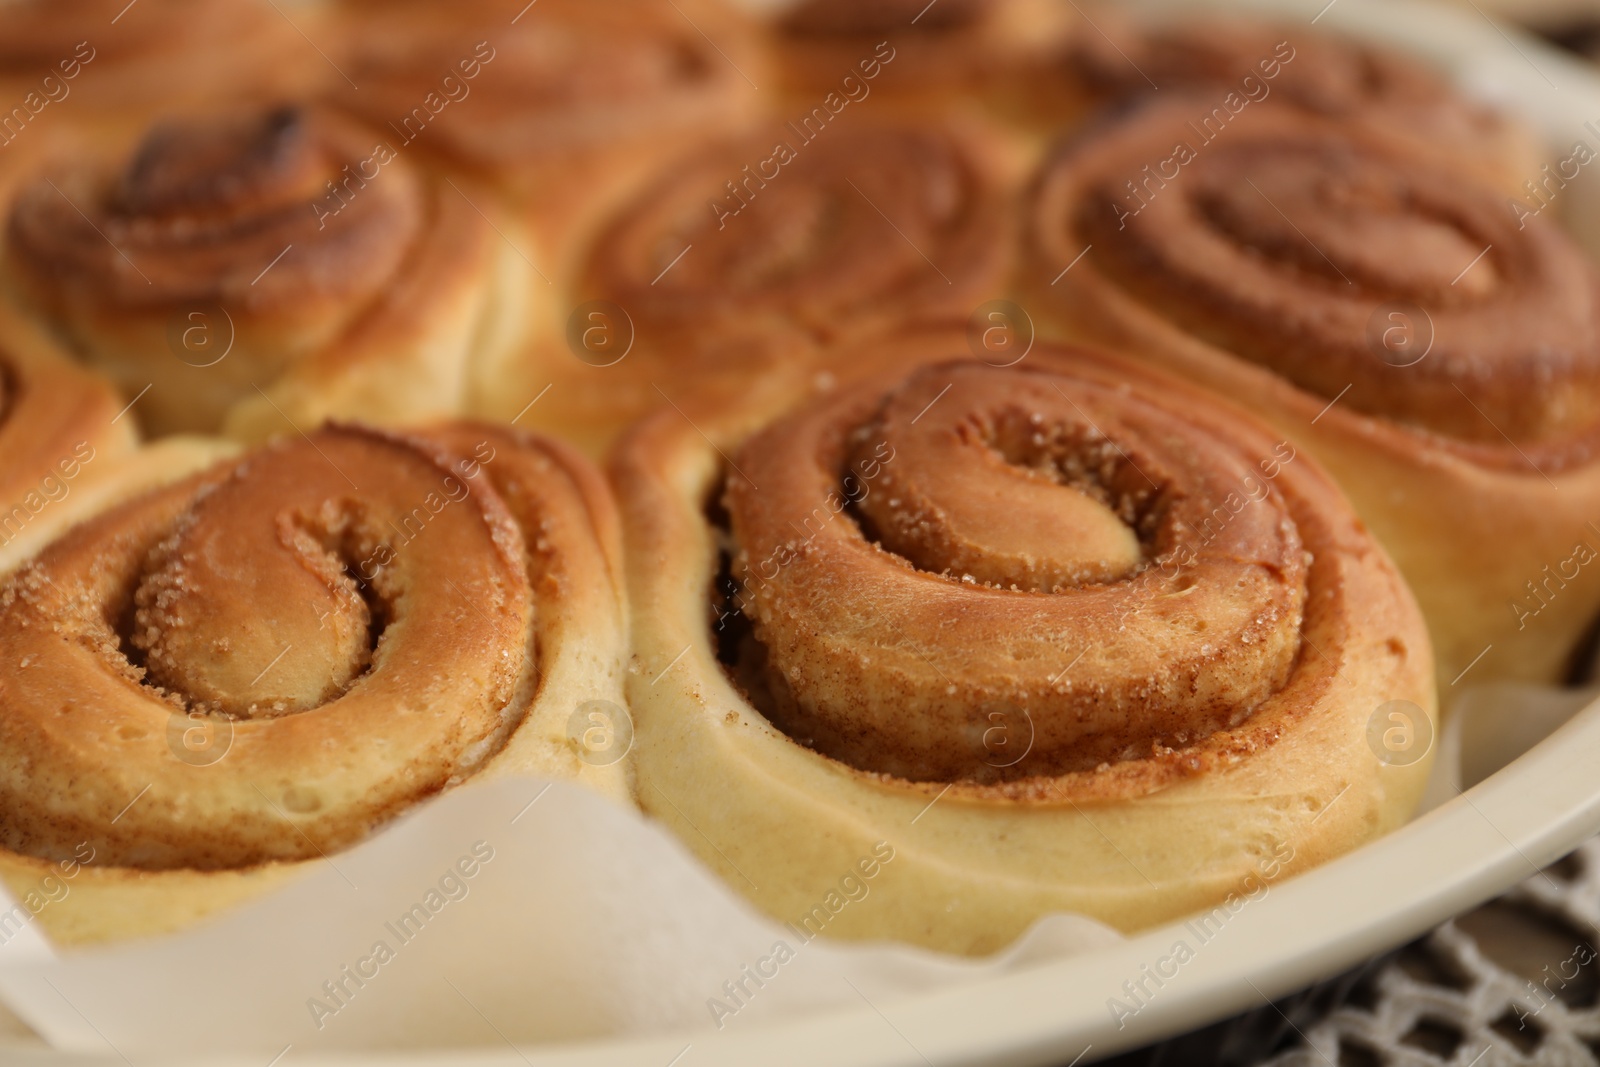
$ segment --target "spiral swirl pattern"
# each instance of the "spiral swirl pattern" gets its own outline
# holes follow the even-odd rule
[[[1420,723],[1434,721],[1433,661],[1420,614],[1395,569],[1316,461],[1215,395],[1111,355],[1042,342],[1010,368],[958,359],[969,339],[948,327],[871,339],[837,355],[858,374],[797,407],[757,393],[692,425],[670,410],[639,423],[613,455],[633,558],[629,577],[638,670],[628,688],[638,721],[639,799],[688,845],[774,916],[806,915],[830,876],[880,840],[894,842],[899,875],[828,930],[852,937],[896,937],[947,951],[987,953],[1051,911],[1075,911],[1132,931],[1212,905],[1235,890],[1278,841],[1293,840],[1297,865],[1328,859],[1403,821],[1422,788],[1427,760],[1390,767],[1369,745],[1368,725],[1385,702],[1409,701]]]
[[[124,166],[112,174],[77,174],[62,196],[45,180],[24,189],[10,218],[10,238],[25,268],[67,290],[89,290],[114,306],[137,308],[189,300],[233,300],[258,308],[299,306],[371,296],[394,271],[421,224],[423,212],[415,177],[404,174],[362,190],[335,219],[324,220],[311,206],[341,207],[321,204],[331,182],[370,155],[372,137],[356,129],[291,107],[213,121],[156,126]],[[261,274],[287,244],[310,251]]]
[[[483,167],[501,168],[546,163],[570,166],[575,153],[596,149],[624,149],[644,138],[696,136],[742,115],[748,85],[740,69],[754,69],[741,14],[712,0],[696,0],[680,7],[638,0],[597,4],[576,0],[546,0],[518,15],[519,5],[477,0],[466,5],[345,3],[350,20],[344,50],[351,77],[361,88],[339,100],[377,125],[394,129],[407,139],[424,132],[460,160]]]
[[[150,386],[138,412],[155,430],[215,429],[242,400],[266,408],[276,431],[288,430],[282,415],[305,425],[330,414],[378,419],[449,413],[460,391],[466,338],[485,299],[483,281],[495,268],[498,237],[464,195],[402,158],[376,134],[326,112],[285,106],[159,124],[127,158],[100,162],[76,156],[58,173],[42,175],[19,193],[8,219],[8,270],[23,296],[132,396]],[[204,349],[190,351],[192,334],[207,340]]]
[[[1012,255],[1008,209],[982,143],[931,123],[828,130],[827,137],[805,142],[792,128],[743,140],[697,158],[653,182],[596,243],[581,284],[584,293],[616,301],[640,323],[641,335],[687,333],[704,336],[742,329],[799,330],[824,340],[913,316],[952,313],[960,317],[1002,280]]]
[[[1600,290],[1594,269],[1571,240],[1542,218],[1518,223],[1501,196],[1414,156],[1394,152],[1344,125],[1269,106],[1246,113],[1214,144],[1196,136],[1194,100],[1148,106],[1068,143],[1042,174],[1030,228],[1046,263],[1066,263],[1092,244],[1085,266],[1160,321],[1275,371],[1301,388],[1359,411],[1517,457],[1505,444],[1537,445],[1592,431],[1600,417]],[[1417,333],[1409,351],[1388,345],[1386,309],[1403,308],[1394,322]]]
[[[855,767],[918,780],[951,781],[1066,774],[1122,762],[1169,759],[1179,767],[1207,738],[1239,728],[1305,673],[1302,638],[1314,579],[1312,561],[1337,523],[1337,503],[1274,479],[1294,457],[1293,447],[1230,431],[1212,415],[1181,410],[1088,365],[1029,370],[948,364],[927,367],[886,391],[876,382],[777,422],[740,448],[726,495],[742,606],[762,650],[776,719],[788,733]],[[998,768],[979,741],[1000,720],[1032,743],[1027,760]]]
[[[215,869],[313,857],[352,843],[407,807],[486,768],[524,727],[550,664],[566,597],[600,601],[608,567],[595,544],[607,515],[595,509],[595,476],[563,448],[500,429],[458,424],[410,437],[345,426],[269,447],[113,509],[78,527],[16,573],[0,594],[0,637],[8,651],[0,675],[0,846],[51,860],[88,841],[105,864],[153,869]],[[172,723],[225,732],[233,740],[222,761],[204,767],[177,757],[170,738]],[[562,774],[562,747],[550,741],[534,770]]]
[[[1239,85],[1247,76],[1263,77],[1262,61],[1272,73],[1271,88],[1307,108],[1329,116],[1350,116],[1362,111],[1394,105],[1450,102],[1466,111],[1469,106],[1436,77],[1403,56],[1328,34],[1296,32],[1294,28],[1235,17],[1223,17],[1141,26],[1114,18],[1101,21],[1110,35],[1086,35],[1074,40],[1069,59],[1087,84],[1099,92],[1121,96],[1148,90],[1152,81],[1165,89]]]
[[[1098,32],[1076,35],[1064,51],[1064,70],[1092,100],[1145,97],[1156,90],[1198,93],[1217,105],[1229,92],[1254,104],[1268,99],[1360,126],[1366,134],[1401,149],[1423,142],[1476,175],[1514,191],[1537,173],[1545,154],[1532,132],[1505,114],[1467,98],[1417,59],[1363,42],[1293,26],[1227,15],[1144,24],[1109,11],[1097,22]]]

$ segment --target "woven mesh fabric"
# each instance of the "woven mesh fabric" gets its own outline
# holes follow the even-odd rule
[[[1600,1066],[1600,838],[1594,839],[1498,899],[1446,923],[1399,950],[1306,991],[1197,1032],[1108,1061],[1121,1067],[1207,1064],[1248,1067],[1498,1067],[1533,1064],[1560,1067]]]
[[[1372,995],[1366,1003],[1346,1003],[1306,1030],[1299,1047],[1265,1061],[1275,1067],[1295,1067],[1322,1062],[1401,1065],[1588,1064],[1600,1063],[1600,899],[1600,841],[1592,840],[1564,861],[1532,877],[1504,897],[1442,926],[1379,966],[1371,976]]]

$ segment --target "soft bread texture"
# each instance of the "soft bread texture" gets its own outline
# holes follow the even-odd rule
[[[90,517],[11,574],[0,596],[0,639],[10,653],[0,668],[0,876],[21,893],[53,865],[90,856],[71,896],[39,915],[51,937],[64,943],[160,932],[271,887],[304,864],[359,841],[408,808],[468,778],[516,773],[575,779],[625,803],[632,789],[626,761],[587,759],[568,724],[586,700],[618,705],[625,636],[615,513],[601,476],[564,446],[504,428],[454,422],[405,436],[343,425],[247,453]]]
[[[0,305],[0,455],[6,458],[0,466],[0,577],[5,575],[81,520],[137,493],[179,479],[230,454],[235,448],[227,441],[177,436],[147,447],[138,447],[128,407],[110,386],[63,356],[34,326]]]
[[[775,127],[717,144],[658,173],[607,221],[579,267],[564,306],[592,310],[547,327],[532,358],[518,356],[488,376],[484,410],[505,419],[540,388],[550,384],[551,398],[527,413],[527,422],[599,450],[629,423],[658,406],[713,407],[736,404],[756,382],[787,381],[794,390],[825,365],[829,347],[906,323],[963,317],[1004,286],[1015,263],[1015,229],[1011,195],[1022,183],[1022,158],[1014,142],[988,123],[922,120],[875,122],[864,115],[807,141],[790,128]]]
[[[1324,473],[1253,419],[1196,389],[1109,357],[1039,345],[1020,368],[958,363],[883,368],[774,421],[778,403],[689,423],[673,411],[647,419],[622,442],[612,466],[624,510],[635,634],[629,689],[635,712],[640,801],[737,888],[775,917],[798,922],[881,841],[894,850],[867,899],[831,917],[830,935],[897,939],[951,952],[991,952],[1049,911],[1078,911],[1129,932],[1209,906],[1249,883],[1326,860],[1402,823],[1418,799],[1429,760],[1394,766],[1368,744],[1369,721],[1383,704],[1400,699],[1434,716],[1433,666],[1421,617],[1394,568]],[[1028,531],[1060,523],[1082,536],[1031,542]],[[960,355],[960,341],[921,345],[923,359]]]
[[[1585,566],[1600,545],[1593,522],[1600,496],[1600,278],[1573,242],[1545,218],[1515,219],[1501,194],[1352,125],[1265,103],[1242,114],[1216,144],[1198,142],[1190,127],[1195,101],[1180,99],[1134,109],[1066,141],[1039,179],[1028,222],[1034,287],[1027,301],[1045,331],[1106,345],[1176,371],[1264,415],[1330,469],[1406,574],[1430,623],[1442,682],[1495,678],[1559,681],[1600,596],[1600,569]],[[1125,182],[1189,143],[1178,177],[1131,190]],[[1053,285],[1046,281],[1081,254],[1082,258]]]
[[[386,150],[377,134],[327,111],[285,106],[162,121],[133,148],[105,153],[87,140],[52,155],[50,164],[17,192],[8,215],[3,273],[9,297],[66,340],[85,361],[105,374],[130,398],[142,395],[136,415],[152,433],[215,430],[252,441],[311,428],[330,416],[394,423],[459,414],[466,401],[469,360],[516,336],[514,321],[525,314],[528,268],[458,183]]]
[[[95,460],[111,461],[134,448],[135,437],[133,421],[118,418],[123,403],[109,385],[56,352],[47,339],[0,307],[0,457],[0,569],[17,551],[13,544],[54,515],[50,508],[77,486],[96,480]]]
[[[1202,18],[1142,19],[1107,7],[1096,14],[1096,32],[1073,35],[1063,51],[1060,70],[1082,97],[1101,103],[1126,102],[1155,95],[1192,94],[1205,105],[1194,107],[1191,117],[1220,131],[1239,113],[1268,98],[1318,116],[1358,124],[1368,137],[1402,149],[1419,146],[1509,193],[1522,196],[1524,181],[1537,178],[1546,155],[1534,131],[1508,115],[1467,98],[1414,57],[1334,34],[1227,13],[1209,12]]]

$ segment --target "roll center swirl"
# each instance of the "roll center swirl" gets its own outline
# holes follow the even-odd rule
[[[87,838],[121,866],[214,868],[311,855],[350,843],[399,810],[476,773],[500,751],[536,693],[535,582],[544,573],[521,523],[544,512],[537,484],[523,497],[503,497],[493,477],[525,462],[517,444],[489,427],[462,426],[415,438],[337,425],[266,448],[109,510],[56,541],[0,588],[0,765],[0,846],[50,857]],[[203,718],[229,739],[225,764],[189,763],[174,736]],[[61,796],[42,781],[73,781],[75,809],[39,811],[32,798]],[[151,793],[137,811],[112,820],[133,793]]]
[[[240,484],[233,481],[206,495],[180,524],[179,529],[152,551],[135,594],[135,616],[129,643],[143,655],[147,681],[183,698],[193,710],[219,712],[235,719],[311,710],[342,694],[368,667],[388,609],[384,571],[376,572],[372,585],[356,580],[357,569],[382,541],[360,508],[328,502],[308,515],[292,507],[278,513],[275,523],[243,526],[227,518],[246,503]],[[296,635],[274,648],[278,633]],[[314,631],[301,625],[308,617],[316,622]],[[292,654],[289,670],[276,669]],[[246,567],[241,559],[263,561]]]
[[[1196,198],[1214,226],[1242,245],[1336,285],[1356,284],[1380,294],[1428,301],[1437,306],[1489,295],[1499,284],[1493,255],[1486,257],[1463,275],[1462,269],[1483,251],[1486,244],[1448,215],[1417,199],[1397,176],[1342,153],[1307,153],[1279,156],[1269,165],[1251,165],[1249,151],[1244,151],[1237,170],[1228,170],[1226,179],[1202,173]],[[1239,171],[1256,174],[1251,183],[1234,181]]]
[[[804,330],[831,337],[868,325],[878,316],[968,309],[985,286],[998,283],[1011,248],[1002,203],[971,139],[936,126],[883,125],[854,127],[811,144],[790,130],[733,141],[673,171],[619,215],[586,266],[583,290],[616,301],[649,327],[690,324],[702,335],[712,327],[789,320]]]
[[[340,118],[304,108],[285,108],[170,121],[152,129],[128,159],[77,166],[53,177],[43,176],[22,190],[9,218],[10,251],[44,306],[62,305],[61,314],[93,318],[111,307],[165,310],[190,301],[223,301],[258,314],[293,307],[296,333],[327,336],[331,319],[348,315],[338,301],[376,293],[395,272],[425,223],[427,210],[418,176],[399,166],[388,167],[378,181],[372,135]],[[77,294],[93,294],[96,302],[86,311],[70,304]]]
[[[1215,427],[1145,400],[1109,378],[951,364],[923,369],[886,394],[867,386],[777,422],[740,449],[726,495],[741,605],[759,649],[735,670],[761,672],[769,716],[792,737],[862,769],[926,780],[984,780],[1060,773],[1169,752],[1241,722],[1284,684],[1298,656],[1308,563],[1290,510],[1264,473],[1273,457],[1254,455]],[[1030,739],[1028,761],[1001,767],[985,757],[980,740],[998,716]]]
[[[900,463],[887,465],[878,491],[867,495],[858,505],[883,546],[922,569],[1001,587],[1044,591],[1128,577],[1145,561],[1137,529],[1154,490],[1105,436],[1080,417],[1048,422],[1041,413],[1013,404],[974,413],[954,405],[939,411],[930,380],[922,390],[907,389],[890,401],[855,451],[853,467],[869,463],[879,442],[890,442]]]
[[[118,208],[130,215],[206,214],[217,211],[230,211],[249,201],[302,206],[320,192],[321,165],[302,112],[290,108],[282,108],[265,114],[224,117],[198,123],[160,125],[147,137],[117,183],[115,197]]]
[[[1094,313],[1148,315],[1226,353],[1258,363],[1302,389],[1340,403],[1333,417],[1372,416],[1452,438],[1475,450],[1552,446],[1543,466],[1592,447],[1577,441],[1600,424],[1600,284],[1580,248],[1547,217],[1518,217],[1501,194],[1354,124],[1270,106],[1252,108],[1214,144],[1191,125],[1198,99],[1179,97],[1133,108],[1120,121],[1066,144],[1041,178],[1032,226],[1038,246],[1063,265],[1091,245],[1078,287],[1105,285],[1111,301]]]

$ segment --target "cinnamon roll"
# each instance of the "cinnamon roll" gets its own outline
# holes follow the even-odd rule
[[[89,152],[61,160],[16,194],[6,226],[5,282],[16,302],[38,314],[88,363],[111,378],[130,400],[138,396],[137,417],[154,433],[218,429],[250,440],[314,427],[326,417],[357,417],[381,423],[458,414],[465,399],[469,357],[516,336],[529,269],[460,186],[390,149],[379,135],[325,111],[283,107],[164,122],[152,128],[133,152],[102,158]]]
[[[0,309],[0,455],[6,458],[0,465],[0,574],[31,533],[36,538],[42,525],[53,529],[59,502],[98,474],[95,462],[105,463],[134,448],[133,420],[117,418],[123,403],[108,385],[64,358],[52,354],[45,339],[27,336],[25,325]]]
[[[1045,326],[1126,350],[1181,372],[1262,413],[1330,468],[1404,571],[1429,620],[1443,680],[1557,680],[1600,592],[1600,569],[1587,568],[1600,538],[1592,526],[1600,493],[1600,278],[1573,242],[1546,218],[1513,216],[1501,195],[1353,127],[1286,109],[1261,108],[1237,119],[1225,138],[1207,144],[1194,129],[1195,102],[1182,99],[1138,110],[1067,143],[1041,174],[1030,220],[1032,308]]]
[[[951,952],[991,952],[1049,911],[1074,911],[1130,931],[1216,904],[1243,886],[1323,861],[1399,824],[1419,797],[1428,759],[1379,759],[1368,724],[1398,707],[1426,734],[1435,708],[1430,649],[1418,610],[1396,571],[1317,463],[1237,409],[1199,390],[1108,356],[1040,345],[1014,367],[937,360],[964,350],[957,339],[923,348],[920,368],[887,367],[776,418],[741,408],[693,427],[666,411],[630,431],[613,461],[628,540],[636,667],[631,677],[641,802],[734,885],[775,917],[837,936],[899,939]],[[817,905],[865,860],[877,874],[869,896],[843,909]]]
[[[1361,126],[1366,135],[1402,149],[1421,145],[1508,192],[1520,195],[1525,182],[1538,178],[1546,154],[1531,128],[1498,110],[1467,98],[1415,57],[1338,35],[1233,15],[1208,12],[1205,17],[1144,22],[1108,9],[1096,14],[1096,32],[1075,35],[1064,50],[1062,67],[1081,100],[1126,101],[1155,94],[1190,93],[1208,98],[1192,117],[1215,135],[1240,112],[1270,99],[1325,117]]]
[[[789,125],[722,144],[658,173],[604,228],[579,270],[570,297],[556,304],[568,318],[546,326],[541,347],[486,374],[479,410],[504,419],[549,383],[552,398],[528,412],[529,421],[598,448],[618,429],[651,408],[668,403],[731,402],[758,380],[798,389],[815,370],[820,349],[895,325],[929,319],[965,319],[980,302],[1003,291],[1014,262],[1013,216],[1008,194],[1024,169],[1010,142],[988,127],[922,122],[886,124],[857,120],[821,135]]]
[[[340,63],[358,88],[335,84],[332,99],[367,119],[400,149],[433,153],[492,182],[522,202],[540,242],[526,252],[548,276],[562,273],[564,250],[607,206],[660,161],[737,127],[753,115],[765,77],[754,27],[740,9],[717,0],[609,0],[605,4],[582,0],[477,0],[445,5],[426,0],[345,0],[336,7],[341,17]]]
[[[171,929],[363,838],[416,804],[465,780],[519,773],[580,780],[623,801],[630,795],[625,753],[591,753],[592,737],[570,724],[590,702],[621,717],[622,607],[615,512],[600,474],[564,446],[504,428],[455,422],[405,436],[340,424],[264,447],[112,508],[80,524],[13,573],[0,598],[0,874],[15,883],[87,850],[95,859],[80,874],[71,897],[41,917],[57,940],[84,941]]]
[[[87,125],[103,136],[131,133],[158,113],[201,105],[308,92],[324,78],[338,77],[306,35],[322,36],[314,9],[292,4],[293,18],[263,0],[52,0],[16,0],[0,5],[0,147],[36,137],[35,126],[60,124]]]
[[[1077,36],[1079,20],[1072,7],[1043,0],[909,0],[802,0],[775,17],[772,27],[773,48],[786,89],[799,103],[832,110],[831,97],[856,102],[877,91],[899,108],[926,110],[979,100],[1012,112],[1018,107],[1039,108],[1042,96],[1054,97],[1064,86],[1050,75],[1051,60]]]

